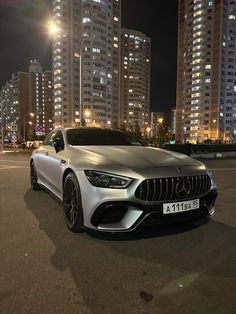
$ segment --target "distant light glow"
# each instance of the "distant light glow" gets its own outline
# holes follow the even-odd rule
[[[50,19],[47,21],[48,29],[49,27],[49,32],[54,35],[55,33],[56,35],[59,31],[59,29],[57,25],[56,25],[54,20]]]

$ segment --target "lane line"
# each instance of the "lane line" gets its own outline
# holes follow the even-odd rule
[[[26,161],[22,161],[14,160],[0,159],[0,162],[9,162],[22,163],[29,163]]]
[[[0,170],[13,169],[29,169],[29,167],[23,166],[18,166],[4,165],[0,165]]]

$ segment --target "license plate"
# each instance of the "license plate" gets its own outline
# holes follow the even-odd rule
[[[168,203],[163,204],[163,214],[172,214],[176,213],[189,211],[197,209],[201,206],[200,205],[199,199],[197,199],[193,200],[180,202]]]

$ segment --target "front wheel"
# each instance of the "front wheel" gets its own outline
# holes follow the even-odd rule
[[[31,188],[34,190],[41,190],[42,188],[38,183],[38,179],[36,169],[33,161],[30,166],[30,178]]]
[[[65,221],[68,228],[73,232],[78,233],[83,231],[83,214],[82,205],[81,194],[79,186],[78,181],[75,174],[73,173],[69,173],[66,178],[63,185],[63,208]]]

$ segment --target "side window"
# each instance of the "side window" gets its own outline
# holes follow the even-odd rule
[[[55,134],[55,132],[50,133],[48,136],[47,136],[43,142],[43,145],[48,145],[52,146],[53,139]]]
[[[62,131],[56,131],[53,137],[53,139],[59,138],[61,140],[62,146],[61,148],[64,149],[64,140],[63,136]]]

